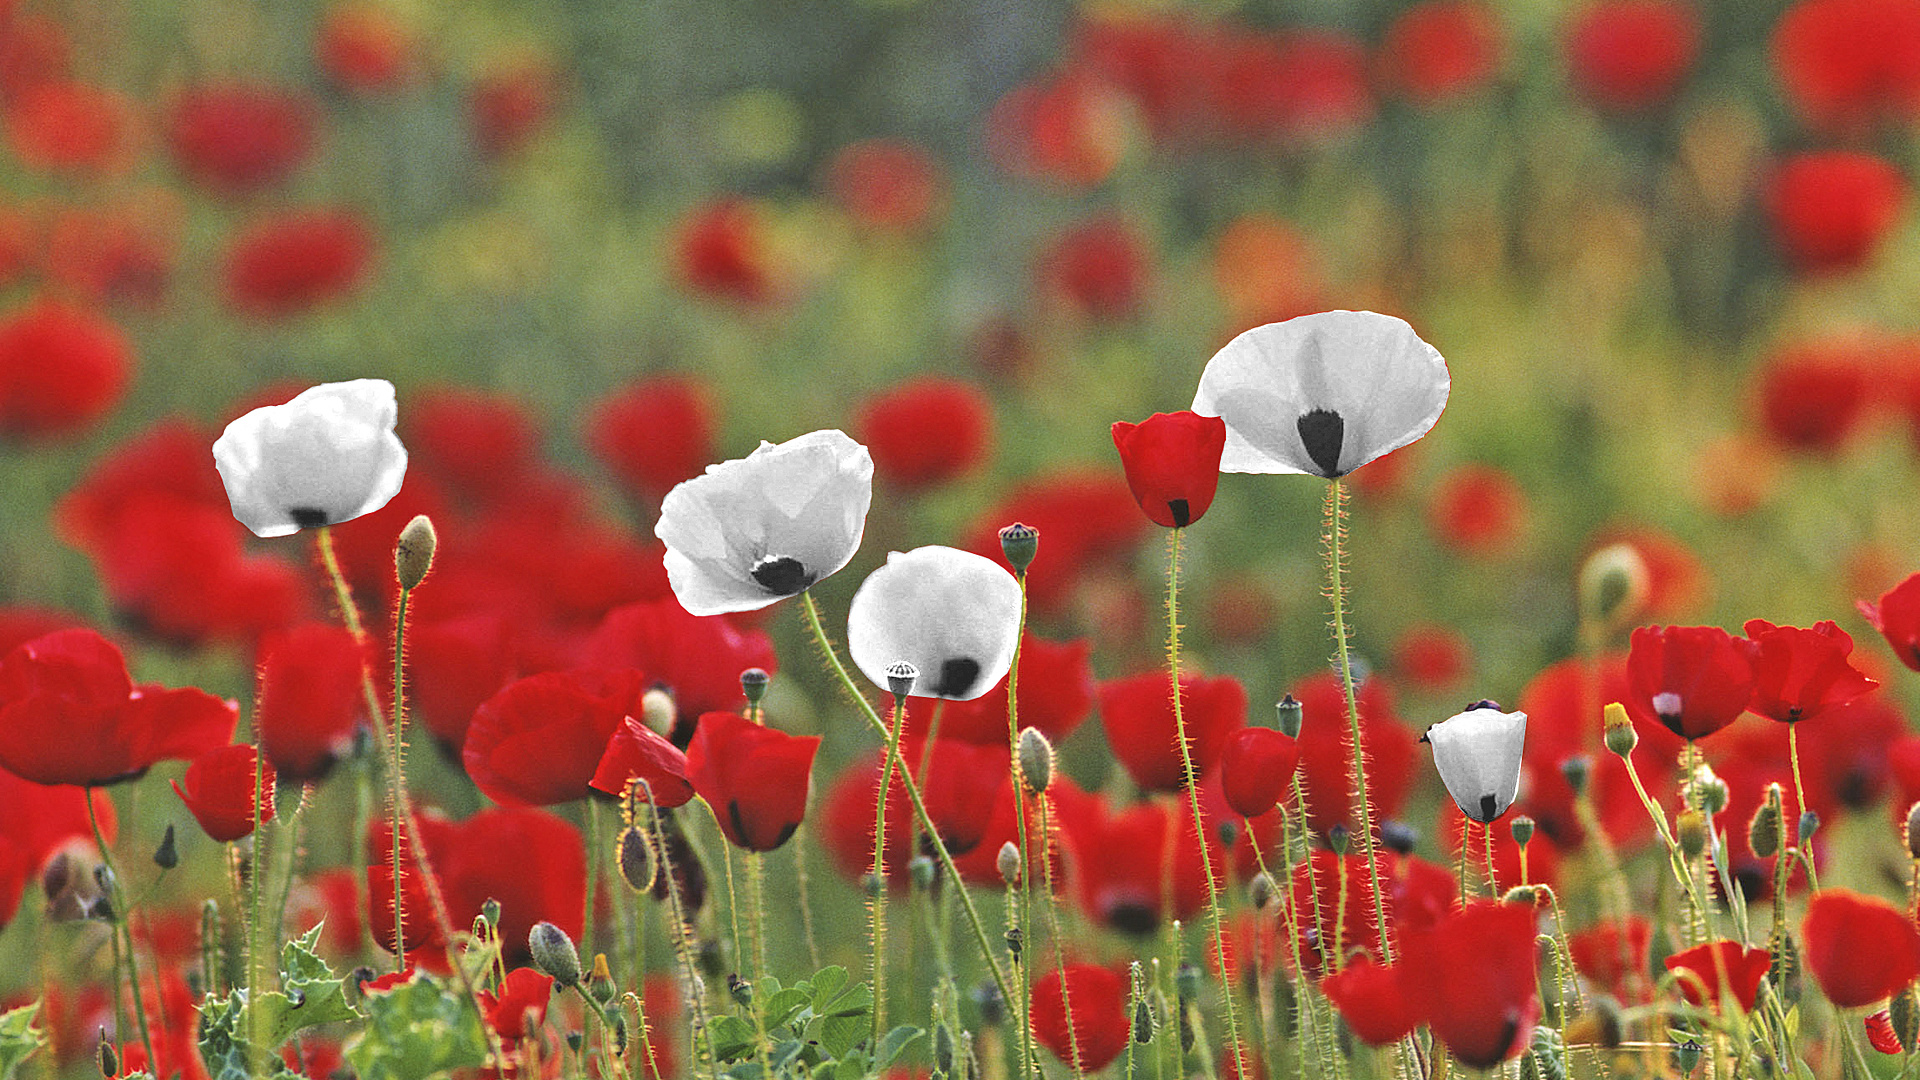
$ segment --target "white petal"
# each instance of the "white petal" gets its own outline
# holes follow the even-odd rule
[[[407,454],[394,432],[398,408],[393,384],[383,379],[364,379],[312,387],[284,404],[256,409],[232,422],[212,447],[235,517],[262,537],[287,535],[310,523],[338,524],[377,510],[393,498],[404,482]]]
[[[1430,727],[1425,735],[1433,750],[1436,768],[1453,800],[1468,817],[1484,823],[1503,815],[1517,797],[1527,717],[1523,711],[1504,713],[1492,708],[1469,709]],[[1490,814],[1485,801],[1490,795],[1494,803]]]
[[[889,555],[888,562],[868,576],[854,596],[848,611],[848,649],[856,665],[876,685],[887,688],[886,666],[904,659],[920,671],[912,696],[969,700],[982,696],[1000,682],[1010,668],[1020,626],[1020,588],[1013,576],[992,559],[948,547],[931,546]]]

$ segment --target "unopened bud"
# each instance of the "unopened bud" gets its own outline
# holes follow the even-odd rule
[[[565,1039],[569,1050],[578,1054],[584,1045],[584,1033],[577,1029],[567,1031]]]
[[[933,1047],[933,1069],[936,1075],[952,1076],[955,1062],[955,1052],[954,1041],[951,1028],[943,1022],[935,1025],[932,1041]]]
[[[862,876],[862,885],[865,892],[869,897],[878,897],[886,890],[886,882],[881,875],[869,872]]]
[[[403,590],[411,590],[419,585],[430,570],[437,547],[437,535],[432,522],[426,515],[416,515],[403,529],[399,536],[395,550],[395,564],[398,581]]]
[[[1589,1014],[1595,1022],[1594,1042],[1605,1049],[1618,1049],[1624,1038],[1624,1022],[1619,1001],[1610,995],[1597,993],[1590,999]]]
[[[1020,927],[1012,926],[1005,931],[1005,941],[1010,955],[1017,963],[1021,956],[1024,944],[1024,934]]]
[[[1692,1039],[1689,1039],[1675,1047],[1673,1054],[1676,1067],[1683,1076],[1690,1074],[1697,1065],[1704,1049],[1700,1043]]]
[[[674,696],[665,688],[655,687],[644,692],[641,701],[641,722],[652,731],[664,736],[672,730],[678,712]]]
[[[1257,910],[1262,909],[1274,899],[1275,891],[1273,879],[1268,873],[1263,871],[1255,874],[1249,883],[1249,898],[1253,907]]]
[[[889,692],[898,700],[903,699],[911,694],[919,673],[915,665],[905,660],[896,660],[885,667],[884,672]]]
[[[1591,776],[1592,764],[1591,758],[1584,754],[1572,754],[1560,763],[1560,770],[1569,787],[1574,798],[1578,799],[1584,796]]]
[[[1610,751],[1623,758],[1628,757],[1637,744],[1638,735],[1624,706],[1617,702],[1607,704],[1604,711],[1605,727],[1605,744]]]
[[[1350,840],[1350,831],[1345,824],[1335,824],[1328,831],[1328,837],[1329,845],[1336,854],[1345,855],[1348,849]]]
[[[1797,824],[1797,833],[1800,845],[1804,847],[1810,840],[1817,830],[1820,824],[1820,818],[1814,811],[1808,810],[1800,815]]]
[[[1537,906],[1540,900],[1540,895],[1536,888],[1530,885],[1512,887],[1502,897],[1502,903],[1532,907]]]
[[[935,874],[935,865],[934,860],[924,855],[916,855],[908,863],[909,877],[913,887],[924,892],[933,885]]]
[[[1380,825],[1381,842],[1390,850],[1403,856],[1411,854],[1417,843],[1417,833],[1409,824],[1396,820],[1387,820]]]
[[[615,995],[616,990],[605,953],[596,953],[594,959],[587,990],[590,997],[603,1006],[609,1003]]]
[[[496,928],[499,924],[501,913],[501,905],[497,899],[490,897],[483,902],[481,914],[489,928]]]
[[[1036,555],[1039,532],[1036,528],[1017,522],[1000,529],[998,533],[1003,554],[1017,576],[1024,576]]]
[[[1297,738],[1301,729],[1303,720],[1303,705],[1289,693],[1276,704],[1278,730],[1290,737]]]
[[[620,874],[628,887],[637,893],[643,893],[653,888],[655,883],[656,869],[646,837],[637,826],[628,826],[621,831],[617,843],[617,862]]]
[[[730,973],[727,977],[727,985],[730,996],[738,1005],[751,1007],[753,997],[751,984],[736,973]]]
[[[1910,985],[1892,997],[1888,1004],[1889,1017],[1895,1034],[1906,1048],[1920,1045],[1920,1001],[1913,986]]]
[[[566,933],[550,921],[540,921],[531,928],[528,941],[530,953],[536,967],[554,979],[556,984],[564,990],[580,984],[582,977],[581,963],[574,943]]]
[[[153,855],[153,862],[162,869],[167,870],[175,868],[179,863],[174,826],[170,823],[166,827],[161,841]]]
[[[104,1026],[99,1028],[97,1040],[96,1063],[103,1077],[111,1078],[119,1076],[119,1061],[117,1051]],[[29,1035],[33,1034],[32,1028],[28,1030]]]
[[[770,681],[769,673],[762,668],[750,667],[741,672],[740,681],[743,693],[750,705],[758,705],[764,697]]]
[[[1183,962],[1176,968],[1174,980],[1176,992],[1183,1003],[1197,1000],[1201,983],[1200,969],[1190,962]]]
[[[1698,808],[1688,808],[1680,813],[1676,820],[1676,838],[1683,855],[1689,859],[1697,858],[1705,849],[1707,838],[1707,818]]]
[[[1510,831],[1514,840],[1520,847],[1525,848],[1530,841],[1534,833],[1536,824],[1533,818],[1526,815],[1518,815],[1510,823]]]
[[[1132,1036],[1135,1043],[1143,1045],[1150,1043],[1154,1035],[1156,1026],[1153,1012],[1147,1000],[1143,998],[1135,1003],[1132,1021]]]
[[[1728,786],[1708,765],[1702,764],[1695,771],[1689,785],[1689,802],[1712,816],[1725,810],[1730,797]]]
[[[1616,543],[1599,549],[1588,556],[1581,568],[1578,584],[1581,611],[1585,617],[1606,627],[1622,626],[1636,616],[1645,603],[1650,589],[1650,575],[1644,559],[1632,544]]]
[[[1017,756],[1023,782],[1028,792],[1036,795],[1046,791],[1050,785],[1055,763],[1054,749],[1049,739],[1036,728],[1026,727],[1020,733],[1017,746]]]
[[[1909,809],[1906,816],[1905,833],[1906,846],[1911,857],[1916,860],[1920,860],[1920,801],[1916,801]]]
[[[1007,841],[1002,844],[997,854],[996,867],[1004,883],[1010,886],[1017,884],[1020,879],[1021,869],[1021,860],[1019,850],[1013,841]]]
[[[1782,789],[1778,783],[1768,785],[1763,802],[1750,820],[1748,831],[1749,846],[1753,855],[1763,859],[1772,857],[1779,852],[1781,838],[1782,812]]]

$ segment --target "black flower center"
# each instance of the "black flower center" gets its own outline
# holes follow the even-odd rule
[[[1157,911],[1143,903],[1130,901],[1115,904],[1108,908],[1105,921],[1107,925],[1124,933],[1136,935],[1151,934],[1160,925]]]
[[[1186,527],[1191,521],[1189,502],[1185,499],[1174,499],[1168,501],[1169,511],[1177,527]]]
[[[750,574],[759,585],[770,593],[781,596],[793,595],[803,591],[815,582],[816,576],[808,572],[800,561],[790,556],[769,556],[763,558],[751,568]]]
[[[1491,823],[1497,816],[1497,797],[1492,794],[1483,794],[1480,800],[1478,820],[1483,824]]]
[[[1333,478],[1342,475],[1339,465],[1344,433],[1344,421],[1336,411],[1317,408],[1301,415],[1297,422],[1297,429],[1310,460],[1320,469],[1323,476]]]
[[[964,697],[976,683],[981,673],[981,666],[975,659],[960,657],[943,660],[938,678],[931,688],[933,694],[940,697],[955,698]]]
[[[329,517],[326,511],[318,508],[301,506],[289,508],[287,512],[297,526],[303,529],[322,527],[329,524]]]

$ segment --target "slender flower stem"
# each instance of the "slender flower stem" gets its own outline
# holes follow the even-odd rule
[[[880,783],[877,790],[873,863],[868,889],[874,1006],[872,1017],[872,1045],[877,1047],[885,1026],[885,977],[887,968],[886,939],[886,914],[887,870],[884,859],[886,832],[886,803],[899,755],[899,738],[905,719],[905,694],[897,694],[895,698],[891,724],[884,733],[885,745]],[[906,769],[900,769],[905,779]]]
[[[1797,807],[1802,817],[1808,810],[1802,778],[1797,742],[1797,723],[1788,723],[1790,759],[1795,789]],[[1810,890],[1817,893],[1820,888],[1812,852],[1812,837],[1808,836],[1800,846],[1804,849]],[[1794,824],[1794,836],[1798,843],[1798,818]],[[1787,825],[1783,820],[1782,827],[1783,833]]]
[[[585,851],[584,903],[580,951],[584,960],[590,965],[595,952],[596,893],[599,887],[600,870],[604,848],[604,837],[598,796],[590,794],[584,799]]]
[[[1369,869],[1375,929],[1380,940],[1383,963],[1392,964],[1394,951],[1385,912],[1383,891],[1376,851],[1376,839],[1371,802],[1365,770],[1365,755],[1346,625],[1343,539],[1345,532],[1344,486],[1337,480],[1329,481],[1325,505],[1325,541],[1327,549],[1328,589],[1337,660],[1344,692],[1352,756],[1352,777],[1359,820],[1360,853]]]
[[[130,913],[125,906],[125,896],[109,848],[99,824],[91,785],[83,790],[89,823],[108,878],[108,899],[112,907],[111,928],[117,960],[121,942],[124,937],[126,976],[130,989],[139,1036],[149,1064],[158,1068],[141,991],[135,946],[131,931]],[[119,989],[115,986],[116,1024],[121,1015],[118,1003]],[[124,1044],[124,1033],[116,1027],[116,1039]]]
[[[1052,902],[1053,883],[1051,855],[1052,838],[1054,826],[1049,799],[1042,793],[1038,800],[1043,840],[1043,862],[1048,900],[1045,909],[1049,925],[1049,935],[1059,976],[1063,1015],[1066,1019],[1072,1067],[1076,1080],[1084,1076],[1083,1059],[1075,1018],[1072,1010],[1063,939],[1056,910]],[[1041,1074],[1035,1061],[1034,1066],[1036,1074]]]
[[[683,982],[682,993],[692,1014],[693,1038],[691,1049],[696,1060],[711,1051],[711,1034],[705,1011],[703,983],[697,972],[690,938],[691,930],[686,921],[661,816],[647,781],[636,778],[633,783],[645,791],[651,828],[648,832],[648,841],[653,848],[655,865],[666,885],[671,921],[670,931]],[[721,1064],[716,1057],[711,1063],[717,1079]]]
[[[1025,804],[1025,784],[1019,761],[1018,679],[1028,608],[1027,578],[1025,570],[1015,573],[1021,596],[1019,627],[1008,675],[1009,770],[1015,809],[1015,830],[1021,868],[1017,884],[1009,887],[1018,891],[1017,906],[1009,903],[1008,920],[1012,927],[1024,934],[1032,924],[1028,823]],[[1031,1029],[1031,996],[1023,978],[1021,998],[1011,1003],[1017,1008],[1020,1028],[1020,1050],[1024,1073],[1030,1069],[1035,1076],[1040,1075]]]

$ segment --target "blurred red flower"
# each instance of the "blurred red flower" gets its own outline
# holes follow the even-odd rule
[[[92,302],[124,302],[151,307],[164,297],[172,272],[185,213],[173,193],[156,190],[116,204],[93,207],[68,207],[55,216],[48,232],[46,277],[65,292]]]
[[[1386,1046],[1408,1035],[1419,1022],[1402,989],[1399,966],[1380,966],[1370,956],[1362,955],[1358,960],[1320,978],[1319,986],[1357,1038],[1371,1046]]]
[[[1520,847],[1514,838],[1508,821],[1498,821],[1485,825],[1474,824],[1469,830],[1468,819],[1454,806],[1444,802],[1437,812],[1433,835],[1441,850],[1457,854],[1465,844],[1470,874],[1483,878],[1486,873],[1487,832],[1491,832],[1493,860],[1492,871],[1496,887],[1495,895],[1521,884]],[[1544,884],[1558,888],[1560,850],[1552,840],[1536,833],[1527,847],[1527,881],[1532,884]],[[1535,726],[1530,715],[1529,727]]]
[[[443,489],[482,508],[510,500],[538,465],[540,433],[523,400],[508,394],[494,393],[445,384],[411,394],[399,421],[399,434],[409,453],[409,467],[431,473]]]
[[[91,175],[121,173],[133,165],[138,141],[138,126],[132,103],[122,94],[85,83],[48,80],[22,92],[5,114],[7,132],[17,159],[33,170]]]
[[[1120,321],[1137,315],[1145,301],[1150,255],[1145,241],[1133,227],[1115,216],[1094,216],[1064,230],[1051,239],[1038,256],[1037,273],[1043,291],[1077,315],[1101,321]]]
[[[674,228],[669,242],[673,275],[683,288],[698,294],[748,305],[763,305],[778,299],[780,291],[769,249],[769,224],[760,205],[738,197],[726,197],[691,208]]]
[[[1343,32],[1324,29],[1295,29],[1277,33],[1237,33],[1221,41],[1210,75],[1212,107],[1230,138],[1328,140],[1356,129],[1372,117],[1375,109],[1364,44]]]
[[[1035,728],[1057,744],[1069,736],[1091,711],[1096,691],[1090,657],[1092,646],[1090,638],[1056,643],[1025,632],[1019,647],[1019,726]],[[931,718],[938,710],[940,738],[1001,747],[1008,745],[1008,680],[1004,678],[982,697],[964,701],[909,697],[906,732],[922,736],[929,730]]]
[[[1765,197],[1775,239],[1793,267],[1803,273],[1820,274],[1850,271],[1865,265],[1901,215],[1908,197],[1908,181],[1893,164],[1872,154],[1847,150],[1808,151],[1788,158],[1772,174]]]
[[[622,719],[611,735],[588,784],[594,790],[618,798],[624,798],[630,787],[634,788],[636,800],[668,808],[685,805],[695,794],[685,753],[630,714]],[[644,782],[636,788],[635,781]]]
[[[191,760],[182,780],[173,782],[174,789],[209,838],[223,843],[240,839],[254,832],[256,807],[254,795],[257,769],[260,796],[258,814],[261,821],[271,821],[275,813],[274,798],[275,773],[270,763],[259,762],[253,745],[240,744],[217,747]]]
[[[72,48],[64,26],[50,15],[14,10],[7,13],[4,33],[0,33],[0,99],[10,105],[18,103],[31,91],[45,84],[63,79],[69,72]]]
[[[1084,69],[1070,69],[1051,79],[1018,85],[995,104],[986,120],[989,157],[1003,168],[1022,178],[1052,181],[1078,190],[1095,187],[1111,174],[1127,151],[1133,119],[1128,98],[1099,75]]]
[[[1839,1009],[1856,1008],[1877,1004],[1911,984],[1920,974],[1920,933],[1906,913],[1885,901],[1838,888],[1824,888],[1809,902],[1802,928],[1805,962],[1828,999]]]
[[[878,479],[901,491],[920,491],[950,482],[982,467],[992,450],[994,427],[992,402],[978,386],[963,380],[939,376],[924,376],[899,382],[865,399],[856,409],[855,438],[869,449]]]
[[[1322,260],[1312,241],[1293,224],[1276,215],[1258,212],[1240,216],[1221,230],[1216,239],[1211,276],[1228,309],[1229,326],[1236,330],[1281,321],[1322,309]]]
[[[1681,977],[1677,983],[1684,998],[1692,1005],[1705,1005],[1710,995],[1716,1008],[1722,1007],[1730,994],[1743,1012],[1751,1012],[1760,983],[1767,973],[1772,958],[1768,950],[1748,948],[1736,941],[1722,940],[1696,946],[1670,956],[1663,963],[1670,972],[1691,972],[1692,978]]]
[[[1059,1060],[1072,1065],[1077,1074],[1098,1072],[1120,1055],[1132,1032],[1132,1020],[1126,1009],[1128,993],[1126,980],[1111,969],[1091,964],[1076,963],[1050,968],[1033,982],[1030,1000],[1031,1029],[1036,1039]]]
[[[1572,83],[1584,98],[1599,108],[1624,113],[1647,110],[1672,98],[1698,54],[1701,33],[1698,14],[1686,0],[1597,0],[1576,12],[1564,28],[1563,43]]]
[[[547,126],[558,106],[562,91],[558,74],[549,64],[539,58],[522,58],[493,69],[481,75],[469,92],[469,112],[477,146],[482,156],[491,159],[501,159],[518,153]]]
[[[944,180],[939,166],[923,148],[903,141],[875,139],[853,143],[839,149],[828,166],[826,186],[843,210],[858,224],[881,232],[912,233],[930,227],[942,209]]]
[[[977,745],[936,737],[930,749],[922,738],[901,741],[901,762],[913,771],[929,815],[950,853],[960,858],[976,848],[994,821],[994,811],[1003,791],[1011,790],[1007,748]],[[856,759],[842,770],[821,802],[819,837],[836,868],[849,880],[859,881],[872,872],[875,820],[884,754],[875,752]],[[893,890],[904,888],[920,825],[897,769],[886,802],[887,828],[883,852],[885,875]]]
[[[1787,724],[1814,718],[1831,707],[1855,700],[1880,685],[1850,665],[1853,639],[1830,620],[1819,621],[1811,629],[1776,625],[1757,619],[1745,623],[1754,679],[1753,697],[1747,705],[1752,711]]]
[[[133,684],[120,649],[91,629],[60,630],[19,645],[0,660],[0,767],[34,783],[100,786],[138,777],[161,759],[189,759],[230,740],[237,720],[237,705],[195,688],[168,689],[154,684]]]
[[[1101,718],[1112,753],[1138,785],[1146,791],[1176,792],[1184,789],[1188,781],[1176,733],[1172,682],[1166,671],[1154,670],[1101,683],[1098,691]],[[1239,681],[1226,676],[1210,678],[1188,673],[1181,676],[1179,694],[1194,779],[1211,770],[1233,733],[1245,725],[1247,693]]]
[[[1080,904],[1086,915],[1098,925],[1140,937],[1152,933],[1170,919],[1192,920],[1207,906],[1208,888],[1191,816],[1184,804],[1158,799],[1115,811],[1102,800],[1088,799],[1071,812],[1065,806],[1057,819],[1064,827]],[[1224,871],[1223,856],[1216,843],[1211,853],[1217,874]]]
[[[1018,521],[1040,530],[1039,548],[1027,577],[1029,602],[1039,614],[1056,614],[1062,609],[1085,574],[1130,554],[1147,534],[1150,524],[1142,517],[1122,476],[1108,469],[1077,469],[1050,473],[1026,481],[975,518],[963,548],[1005,563],[998,535],[999,528]]]
[[[583,426],[587,450],[610,471],[632,497],[650,503],[658,502],[675,484],[698,475],[715,457],[715,412],[712,390],[706,382],[691,375],[673,373],[653,376],[627,385],[590,406]]]
[[[263,636],[260,649],[257,700],[254,717],[262,747],[270,764],[288,780],[308,780],[321,776],[351,750],[356,731],[370,723],[361,679],[367,652],[344,627],[330,623],[307,622]]]
[[[1920,112],[1920,11],[1904,0],[1802,0],[1787,9],[1774,30],[1771,52],[1775,70],[1792,105],[1813,126],[1844,131],[1862,128],[1879,119],[1908,120]]]
[[[1517,707],[1531,718],[1524,752],[1521,809],[1536,820],[1542,832],[1564,851],[1578,851],[1587,841],[1586,830],[1575,813],[1573,792],[1561,767],[1572,757],[1584,756],[1588,769],[1588,794],[1611,843],[1628,851],[1653,838],[1652,823],[1629,780],[1624,763],[1602,747],[1603,704],[1629,698],[1626,655],[1615,652],[1602,655],[1591,674],[1582,658],[1565,659],[1542,670],[1522,688]],[[1683,740],[1653,719],[1634,720],[1640,741],[1633,753],[1635,766],[1652,792],[1663,793]]]
[[[225,280],[229,302],[241,313],[265,320],[296,315],[352,294],[370,277],[377,244],[373,232],[356,212],[340,209],[312,209],[261,216],[234,238],[226,257]]]
[[[1421,623],[1409,627],[1401,633],[1393,648],[1390,671],[1405,686],[1427,693],[1437,693],[1458,687],[1472,668],[1473,661],[1471,643],[1458,630],[1437,624]]]
[[[1825,454],[1836,454],[1858,433],[1870,407],[1871,381],[1869,351],[1858,343],[1842,341],[1817,341],[1790,346],[1774,353],[1757,374],[1760,419],[1767,436],[1783,447]]]
[[[103,419],[117,405],[128,384],[136,360],[132,343],[118,326],[94,311],[58,300],[42,298],[14,308],[0,319],[0,437],[34,440],[58,439],[79,435]]]
[[[1344,691],[1337,675],[1322,671],[1297,681],[1290,692],[1303,706],[1303,723],[1298,740],[1300,772],[1307,798],[1310,828],[1322,835],[1336,823],[1356,829],[1351,800],[1351,757]],[[1415,734],[1397,719],[1388,687],[1380,679],[1369,679],[1359,687],[1358,700],[1361,732],[1367,756],[1371,808],[1376,824],[1398,813],[1411,789],[1419,746]]]
[[[407,700],[411,714],[423,720],[432,735],[446,751],[457,756],[463,748],[466,730],[477,708],[515,677],[514,638],[510,620],[505,613],[486,611],[440,616],[428,611],[419,616],[409,615],[406,644],[409,673]]]
[[[402,88],[414,77],[415,43],[408,27],[386,7],[358,0],[332,4],[322,18],[315,42],[315,58],[322,72],[337,86],[351,92],[369,95],[389,93]]]
[[[1856,601],[1856,607],[1867,621],[1882,634],[1899,660],[1912,670],[1920,671],[1920,572],[1908,577],[1874,602]]]
[[[1509,552],[1521,541],[1527,526],[1528,511],[1525,493],[1509,472],[1493,465],[1470,463],[1452,469],[1439,479],[1427,508],[1429,526],[1442,545],[1473,557],[1493,558]]]
[[[1307,862],[1293,868],[1289,896],[1301,916],[1299,928],[1301,955],[1310,974],[1318,974],[1329,957],[1361,950],[1376,958],[1383,955],[1374,915],[1372,876],[1367,863],[1360,855],[1341,856],[1316,846]],[[1385,895],[1384,911],[1390,931],[1397,939],[1410,931],[1433,926],[1456,907],[1458,895],[1453,873],[1445,867],[1382,849],[1378,853],[1379,874]],[[1339,897],[1346,897],[1343,917]]]
[[[165,137],[177,167],[192,181],[219,195],[233,197],[248,195],[283,182],[305,164],[315,152],[319,110],[310,99],[282,89],[250,83],[226,82],[198,85],[181,93],[171,106],[164,122]]]
[[[632,669],[598,669],[534,674],[507,685],[477,709],[468,729],[461,756],[468,775],[485,794],[503,804],[521,806],[554,805],[585,797],[596,769],[624,718],[642,716],[641,699],[648,686],[645,675]]]
[[[1111,430],[1133,496],[1150,520],[1164,527],[1179,528],[1199,521],[1212,503],[1220,473],[1220,459],[1226,440],[1226,424],[1217,416],[1201,416],[1185,410],[1174,413],[1157,413],[1138,424],[1123,421],[1114,423]]]
[[[1648,920],[1638,915],[1628,915],[1624,921],[1604,920],[1567,936],[1568,948],[1576,969],[1596,986],[1625,1002],[1634,1002],[1645,997],[1650,988],[1647,978],[1652,927]]]
[[[1505,54],[1505,30],[1495,9],[1477,0],[1424,0],[1402,11],[1387,28],[1378,61],[1386,80],[1416,103],[1431,106],[1468,96],[1490,83],[1498,75]]]
[[[1685,739],[1696,740],[1724,728],[1743,713],[1754,691],[1754,673],[1747,655],[1731,635],[1719,627],[1642,626],[1633,631],[1628,663],[1629,693],[1624,703],[1636,721],[1655,720]]]
[[[732,713],[710,712],[702,715],[686,752],[687,767],[695,789],[713,810],[720,828],[732,844],[750,851],[771,851],[788,841],[803,819],[810,794],[812,765],[821,737],[800,737],[754,723]]]
[[[1542,1012],[1536,984],[1537,958],[1535,915],[1533,906],[1475,901],[1429,928],[1408,929],[1401,935],[1402,988],[1409,1003],[1458,1060],[1473,1069],[1489,1069],[1523,1051]]]

